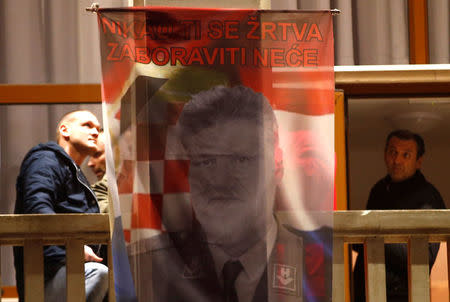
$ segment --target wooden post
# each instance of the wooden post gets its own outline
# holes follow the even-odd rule
[[[386,280],[384,246],[384,241],[383,237],[370,237],[365,240],[364,246],[365,260],[366,284],[366,298],[367,302],[386,302]]]
[[[410,59],[410,64],[429,64],[429,54],[428,31],[428,27],[427,0],[408,0],[409,28],[409,37]]]
[[[335,208],[337,210],[347,210],[348,196],[347,168],[346,135],[346,108],[344,95],[344,91],[335,91],[334,97],[335,103],[335,150],[336,156],[335,179],[335,196],[336,201]],[[350,301],[350,274],[347,268],[350,262],[348,248],[347,244],[342,243],[341,246],[344,246],[343,274],[338,280],[344,282],[342,290],[344,291],[345,300],[346,302]],[[341,297],[340,289],[338,289],[339,295],[339,300]],[[334,292],[332,297],[335,297]]]
[[[26,302],[44,302],[44,271],[43,248],[42,241],[38,239],[31,239],[25,240],[24,249],[24,296]]]
[[[109,301],[112,302],[116,301],[115,292],[114,276],[113,263],[112,247],[111,240],[108,244],[108,267],[109,287],[108,293],[109,297]]]
[[[450,237],[448,237],[446,241],[447,251],[447,266],[448,284],[449,298],[449,302],[450,302]]]
[[[430,291],[429,268],[428,245],[428,241],[426,237],[411,237],[408,243],[408,273],[409,295],[409,302],[430,302]]]
[[[69,239],[66,245],[66,284],[67,302],[86,302],[85,293],[85,281],[84,258],[84,246],[82,240],[76,239]]]
[[[346,136],[346,120],[344,92],[340,91],[336,91],[335,94],[335,151],[337,160],[336,163],[335,190],[336,188],[336,210],[347,210],[347,179]]]
[[[333,259],[332,278],[333,282],[332,283],[332,292],[333,302],[345,302],[345,278],[342,277],[345,275],[344,250],[344,242],[343,238],[335,237],[333,241]]]
[[[1,244],[0,247],[0,302],[2,301],[3,292],[2,283],[1,268]]]

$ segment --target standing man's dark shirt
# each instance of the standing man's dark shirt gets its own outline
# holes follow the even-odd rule
[[[387,176],[375,184],[370,193],[367,205],[367,210],[420,209],[441,209],[445,208],[443,200],[437,189],[425,179],[424,175],[418,170],[413,177],[402,182],[392,182],[390,176]]]

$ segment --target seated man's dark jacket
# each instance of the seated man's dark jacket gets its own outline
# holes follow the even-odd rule
[[[23,160],[16,185],[16,195],[15,214],[41,214],[64,213],[98,213],[99,210],[95,195],[92,191],[84,174],[63,148],[54,142],[49,142],[45,144],[40,144],[31,149]],[[61,246],[46,246],[44,252],[45,281],[49,280],[65,263],[65,248]],[[14,247],[14,261],[16,272],[17,289],[21,298],[23,297],[23,247]]]
[[[367,210],[387,210],[410,209],[444,209],[445,205],[443,199],[437,189],[427,181],[421,172],[418,169],[414,176],[402,182],[392,182],[390,176],[387,176],[376,183],[370,193],[367,205]],[[403,298],[407,301],[408,290],[407,263],[407,249],[406,244],[385,244],[386,277],[387,287],[386,289],[388,297],[394,297]],[[355,298],[359,301],[364,301],[365,293],[364,264],[364,254],[362,245],[354,245],[353,249],[358,251],[358,255],[354,272],[354,278]],[[429,244],[429,260],[430,270],[436,258],[439,247],[439,243]]]

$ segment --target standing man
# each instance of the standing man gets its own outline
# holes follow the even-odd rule
[[[92,185],[92,190],[95,192],[100,210],[100,213],[109,213],[108,191],[108,187],[106,175],[106,165],[105,142],[105,136],[103,132],[100,132],[97,139],[97,151],[89,158],[88,165],[92,170],[96,174],[98,181]]]
[[[441,196],[437,189],[425,179],[420,170],[423,160],[425,149],[423,138],[419,135],[407,130],[397,130],[390,133],[386,140],[384,158],[388,174],[374,185],[370,193],[367,205],[368,210],[427,209],[444,209],[445,205]],[[386,287],[388,302],[408,302],[407,248],[405,244],[385,244],[386,275]],[[355,301],[365,301],[364,253],[362,246],[353,247],[358,253],[354,273]],[[435,260],[439,249],[439,243],[429,244],[429,260],[430,272]]]
[[[80,110],[65,114],[57,126],[57,142],[50,142],[38,145],[31,149],[25,157],[22,163],[16,186],[17,191],[15,209],[16,214],[86,213],[98,213],[99,211],[96,198],[89,185],[86,178],[79,167],[88,155],[95,153],[97,149],[97,139],[100,127],[98,120],[90,111]],[[65,248],[60,246],[45,246],[44,253],[45,301],[66,301],[66,285]],[[91,247],[85,245],[85,280],[87,301],[102,301],[106,294],[108,286],[108,268],[99,262],[103,259],[95,254]],[[16,271],[16,279],[20,302],[24,299],[23,247],[14,247],[14,259]]]

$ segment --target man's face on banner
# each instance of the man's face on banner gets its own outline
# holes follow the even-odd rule
[[[192,204],[197,219],[200,223],[210,243],[221,245],[224,249],[230,253],[239,255],[266,234],[266,221],[271,218],[276,184],[275,179],[273,151],[273,139],[267,139],[268,131],[264,131],[262,126],[250,121],[240,119],[230,121],[207,128],[192,137],[189,149],[191,161],[189,176]]]

